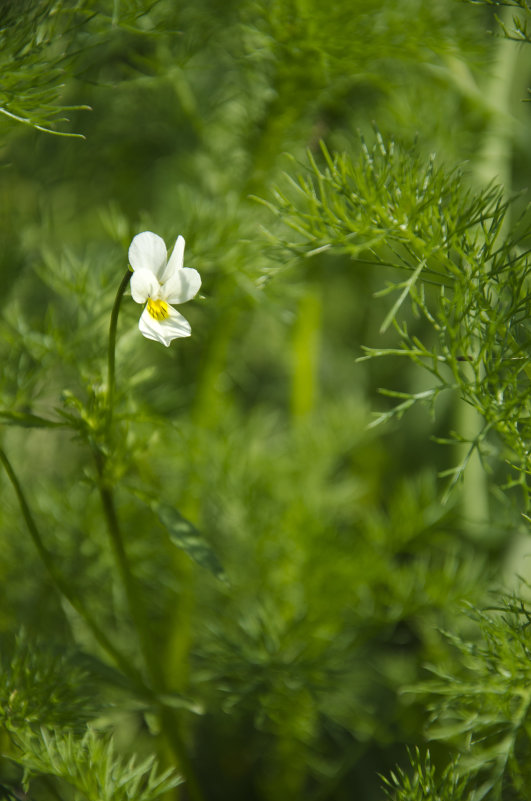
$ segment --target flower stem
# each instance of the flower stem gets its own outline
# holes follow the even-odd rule
[[[109,329],[108,356],[107,407],[107,422],[109,427],[112,420],[115,386],[115,355],[117,324],[122,297],[130,281],[132,273],[128,268],[122,279],[117,292],[111,313]]]
[[[96,462],[100,478],[100,496],[110,539],[125,591],[129,608],[137,633],[144,663],[151,681],[151,690],[156,695],[163,695],[166,690],[161,660],[162,649],[154,646],[150,633],[146,611],[128,560],[116,510],[112,490],[105,486],[103,477],[104,463],[101,452],[96,452]],[[187,782],[187,791],[191,801],[203,801],[203,796],[191,762],[186,752],[179,729],[178,723],[172,710],[161,703],[159,707],[160,722]]]
[[[112,489],[105,484],[104,470],[105,462],[101,452],[95,452],[96,464],[100,481],[99,492],[109,537],[123,584],[130,612],[136,627],[144,662],[155,685],[160,688],[162,673],[157,656],[148,633],[149,631],[148,622],[141,596],[130,567],[116,510]]]
[[[99,492],[109,537],[122,582],[131,616],[136,629],[143,661],[151,682],[152,693],[163,695],[166,690],[166,686],[161,656],[163,650],[155,647],[150,634],[149,622],[138,585],[132,572],[127,554],[116,508],[112,488],[106,481],[106,452],[97,447],[93,449],[99,481]],[[191,762],[186,752],[175,715],[170,708],[160,702],[159,707],[159,715],[162,728],[186,778],[188,795],[191,801],[203,801],[203,796]],[[119,286],[112,309],[109,328],[108,357],[107,423],[106,436],[110,441],[115,389],[115,349],[118,317],[122,298],[131,278],[131,271],[128,269]]]
[[[130,612],[136,627],[144,662],[151,675],[159,686],[162,674],[148,635],[148,623],[141,597],[138,592],[127,556],[116,510],[112,489],[106,481],[106,456],[103,450],[95,447],[94,454],[99,481],[99,493],[109,536],[124,588]],[[119,285],[111,312],[109,328],[108,357],[107,425],[107,441],[111,438],[110,428],[112,421],[115,386],[115,352],[118,317],[122,298],[131,278],[131,272],[128,268]]]

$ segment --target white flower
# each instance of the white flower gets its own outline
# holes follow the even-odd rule
[[[147,230],[134,237],[129,248],[129,262],[134,271],[130,281],[131,293],[135,302],[146,305],[139,321],[139,329],[146,338],[158,341],[168,347],[173,339],[191,335],[191,327],[187,320],[169,304],[178,304],[186,302],[196,295],[201,285],[201,279],[197,270],[183,267],[183,258],[185,243],[183,236],[178,237],[173,251],[168,261],[166,247],[162,238]]]

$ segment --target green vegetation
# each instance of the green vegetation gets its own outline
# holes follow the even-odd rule
[[[0,0],[0,164],[2,315],[0,319],[0,792],[4,798],[163,801],[347,801],[526,801],[531,798],[530,458],[531,404],[529,265],[531,226],[526,193],[530,177],[531,10],[526,0],[503,3],[424,0],[234,0],[221,4],[208,0]],[[127,253],[133,237],[147,230],[163,238],[170,254],[178,235],[185,237],[184,267],[200,271],[202,288],[183,310],[193,332],[166,347],[139,332],[138,263],[132,285]],[[154,299],[149,326],[165,324],[169,301],[150,284],[144,295]]]

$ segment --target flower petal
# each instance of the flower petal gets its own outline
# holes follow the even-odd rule
[[[153,319],[146,308],[141,315],[139,322],[139,328],[144,337],[157,341],[168,347],[173,339],[177,338],[190,336],[191,332],[191,327],[187,320],[178,312],[170,306],[168,307],[169,313],[169,317],[160,321]]]
[[[133,272],[130,281],[131,294],[135,302],[140,303],[145,303],[149,297],[154,299],[158,299],[160,291],[160,286],[158,280],[151,270],[143,268],[139,268]]]
[[[170,303],[183,303],[194,297],[197,293],[201,285],[201,278],[197,270],[190,268],[183,268],[174,272],[174,273],[161,288],[161,295],[163,299]]]
[[[183,268],[183,261],[185,245],[185,239],[180,235],[177,240],[161,280],[161,284],[166,281],[174,274],[174,272]]]
[[[152,232],[147,231],[139,234],[134,237],[129,248],[129,262],[134,271],[141,269],[147,269],[154,273],[157,277],[161,276],[164,271],[166,266],[167,254],[166,247],[163,239]]]

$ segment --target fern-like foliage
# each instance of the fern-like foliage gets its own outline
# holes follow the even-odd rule
[[[15,738],[16,745],[20,748],[20,752],[12,757],[12,761],[23,767],[25,772],[23,787],[28,791],[32,776],[51,776],[61,780],[74,791],[76,796],[92,801],[152,801],[176,786],[180,780],[173,770],[159,772],[156,760],[151,756],[140,762],[133,758],[125,761],[115,754],[113,739],[90,728],[82,738],[77,738],[70,732],[49,731],[42,728],[36,732],[18,734]]]
[[[54,791],[61,796],[61,786],[69,787],[75,796],[90,801],[126,801],[151,801],[177,785],[181,781],[173,770],[159,771],[154,755],[138,761],[135,756],[126,758],[116,753],[112,735],[87,724],[98,711],[98,696],[86,670],[75,656],[30,641],[22,632],[13,644],[4,643],[0,679],[0,732],[3,736],[2,761],[18,767],[18,771],[3,790],[15,798],[21,786],[26,791],[43,777],[59,782]]]
[[[418,748],[409,753],[411,765],[411,772],[398,768],[390,773],[389,778],[384,778],[384,787],[388,797],[394,801],[466,801],[470,797],[466,789],[466,779],[459,775],[458,761],[452,761],[440,775],[432,762],[429,750],[423,757]]]
[[[446,742],[458,753],[442,771],[433,764],[429,750],[423,757],[418,749],[409,753],[410,770],[397,769],[384,779],[385,788],[393,801],[500,801],[506,799],[525,801],[529,798],[531,749],[530,709],[531,705],[531,641],[529,631],[531,612],[529,604],[517,595],[502,597],[496,605],[487,610],[472,609],[470,615],[477,628],[467,640],[448,633],[448,639],[455,648],[456,658],[453,667],[429,666],[433,678],[411,690],[426,697],[432,714],[428,728],[429,739]]]
[[[2,72],[2,84],[0,88],[0,113],[12,120],[52,133],[62,133],[55,125],[65,122],[64,114],[77,107],[64,105],[60,99],[62,92],[67,62],[67,46],[70,41],[71,9],[67,9],[66,4],[55,0],[4,0],[0,5],[0,64]]]
[[[493,431],[504,441],[508,458],[519,468],[522,487],[531,464],[527,446],[530,431],[528,362],[531,303],[527,289],[530,268],[528,244],[531,233],[531,218],[526,214],[508,234],[508,203],[503,199],[501,189],[491,185],[482,191],[471,192],[461,171],[450,173],[417,151],[406,150],[378,135],[372,148],[363,143],[357,160],[346,154],[332,156],[323,145],[324,164],[320,164],[311,153],[306,171],[288,179],[286,187],[275,190],[274,201],[267,203],[296,236],[273,235],[274,243],[285,251],[309,257],[327,250],[350,255],[359,269],[367,265],[382,272],[390,267],[407,275],[403,280],[390,283],[379,295],[396,294],[382,324],[380,334],[393,325],[399,339],[399,348],[366,348],[366,358],[403,355],[424,369],[432,376],[430,388],[420,393],[386,392],[400,400],[391,414],[401,414],[419,401],[433,406],[442,390],[456,391],[462,400],[479,411],[484,424],[470,442],[467,456],[454,472],[454,478],[460,477],[473,450],[484,452],[488,435]],[[412,333],[405,309],[406,300],[422,321]],[[458,431],[453,440],[464,438]],[[378,419],[387,420],[388,412]]]
[[[479,631],[478,639],[466,641],[452,635],[447,635],[457,649],[459,668],[446,670],[439,666],[430,668],[435,678],[415,690],[428,693],[431,698],[432,721],[429,731],[431,738],[450,742],[461,751],[458,774],[470,780],[476,789],[473,798],[477,801],[482,798],[497,799],[504,797],[527,799],[531,779],[531,730],[530,726],[531,642],[529,630],[531,611],[528,603],[515,596],[503,598],[495,607],[485,611],[474,610],[472,614]]]
[[[30,126],[38,130],[63,136],[83,136],[63,129],[69,121],[66,115],[81,109],[89,110],[89,106],[67,103],[78,71],[87,71],[91,59],[89,55],[115,34],[139,36],[161,33],[169,28],[168,13],[164,19],[148,16],[159,1],[129,0],[121,3],[108,0],[0,0],[0,66],[2,73],[2,83],[0,87],[0,115],[14,122]]]
[[[510,40],[517,42],[522,42],[531,43],[531,7],[528,0],[468,0],[476,4],[482,4],[499,8],[504,7],[508,9],[514,9],[511,16],[511,24],[509,25],[503,20],[496,16],[496,19],[502,30],[505,37]]]
[[[0,662],[0,725],[12,731],[43,726],[67,726],[77,730],[83,729],[86,723],[94,714],[93,689],[87,673],[74,656],[28,640],[23,631],[18,636],[13,646],[3,641]]]

